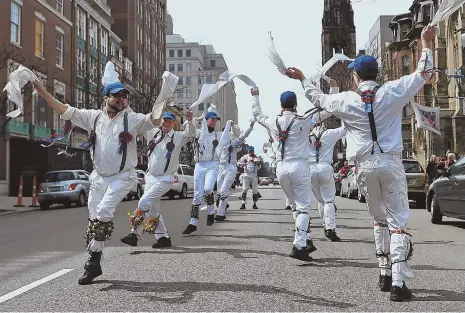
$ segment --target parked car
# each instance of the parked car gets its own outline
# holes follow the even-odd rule
[[[433,182],[429,187],[427,198],[427,209],[431,214],[431,222],[434,224],[441,224],[443,216],[465,220],[465,157],[463,157],[442,173],[440,177]]]
[[[174,176],[174,182],[173,187],[163,196],[167,196],[171,199],[174,199],[177,194],[181,200],[188,197],[188,194],[193,194],[194,188],[194,170],[190,166],[181,164],[178,167],[177,173]]]
[[[142,170],[138,169],[136,169],[137,175],[137,181],[133,186],[131,191],[127,194],[123,200],[130,200],[134,199],[139,200],[142,196],[144,192],[145,188],[145,176],[146,172]]]
[[[415,200],[417,207],[422,208],[426,208],[426,195],[427,189],[425,188],[427,181],[427,175],[418,161],[411,159],[403,159],[402,161],[406,175],[408,191],[408,196],[409,200]]]
[[[73,203],[81,207],[86,205],[90,188],[89,178],[90,174],[86,171],[80,170],[66,170],[62,171],[56,171],[46,172],[44,180],[39,186],[38,201],[42,210],[48,209],[50,205],[58,204],[62,204],[68,207]]]

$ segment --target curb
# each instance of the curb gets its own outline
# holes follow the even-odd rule
[[[0,213],[0,216],[2,216],[16,214],[25,213],[29,212],[36,211],[40,210],[40,208],[31,208],[33,209],[20,210],[22,211],[16,210],[7,210],[10,212],[6,212]]]

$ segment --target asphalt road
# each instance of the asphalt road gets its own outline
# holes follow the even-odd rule
[[[446,225],[431,225],[428,212],[415,208],[411,209],[410,228],[415,246],[412,262],[415,278],[409,285],[416,296],[411,302],[393,303],[389,301],[389,294],[377,290],[378,271],[372,236],[372,221],[364,205],[354,200],[337,198],[337,211],[338,233],[344,241],[337,243],[327,242],[314,205],[312,216],[314,242],[318,249],[312,256],[316,259],[311,264],[288,258],[292,246],[293,224],[290,212],[284,210],[284,201],[281,189],[261,189],[263,197],[259,204],[260,210],[239,210],[238,191],[233,195],[226,221],[206,227],[206,212],[202,210],[201,223],[198,231],[190,236],[180,235],[189,220],[190,200],[163,200],[162,211],[174,246],[167,250],[152,250],[153,238],[146,234],[138,248],[127,247],[118,240],[128,232],[127,212],[134,210],[137,201],[123,202],[117,209],[115,234],[106,246],[102,265],[104,273],[91,286],[79,286],[77,282],[88,254],[84,250],[84,233],[87,222],[86,208],[61,209],[13,214],[0,217],[0,311],[399,311],[463,311],[465,307],[465,223],[446,219]]]

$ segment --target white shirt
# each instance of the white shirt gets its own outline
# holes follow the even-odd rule
[[[255,161],[259,161],[260,159],[255,154],[252,158],[249,154],[242,156],[239,161],[239,165],[244,167],[244,172],[249,176],[257,175],[258,170],[261,168],[261,164],[256,164]]]
[[[425,70],[430,70],[434,67],[431,49],[423,49],[422,56],[419,61],[417,70],[412,74],[404,76],[397,80],[388,82],[381,86],[376,94],[375,100],[372,107],[377,131],[378,141],[384,153],[401,154],[403,149],[401,126],[403,108],[425,84],[431,75],[427,73],[421,74]],[[369,121],[361,96],[354,91],[344,92],[336,94],[326,95],[308,80],[304,80],[302,84],[305,90],[306,97],[326,110],[342,120],[347,131],[347,150],[346,155],[349,160],[355,160],[371,154],[373,144]],[[358,86],[362,92],[369,89],[373,89],[377,84],[373,81],[365,81]],[[375,153],[380,153],[378,146],[375,142]]]
[[[315,114],[313,118],[310,116],[306,118],[300,117],[296,118],[288,134],[288,138],[285,142],[284,147],[284,159],[282,158],[281,151],[281,146],[279,140],[279,131],[276,124],[276,120],[277,118],[282,131],[286,131],[292,119],[296,116],[296,112],[284,111],[282,115],[272,118],[267,116],[262,113],[259,101],[259,95],[253,96],[252,112],[255,120],[268,129],[269,133],[278,144],[276,155],[277,162],[302,159],[307,161],[310,155],[308,135],[312,127],[317,121],[317,114]],[[326,118],[331,114],[320,114]]]
[[[316,154],[317,156],[317,150],[314,145],[316,140],[316,136],[320,136],[321,147],[319,149],[319,154],[318,163],[326,163],[331,164],[333,160],[333,153],[334,147],[338,140],[345,136],[346,132],[345,127],[340,127],[335,129],[328,129],[324,131],[322,135],[318,134],[312,134],[309,136],[311,141],[310,144],[310,154],[309,163],[316,163],[317,161]]]
[[[215,150],[214,155],[212,155],[213,151],[213,141],[215,140],[220,141],[222,135],[222,131],[214,131],[210,133],[208,132],[202,136],[203,140],[199,139],[198,144],[194,152],[194,158],[195,162],[213,162],[211,161],[218,162],[219,160],[220,148],[218,145]],[[200,138],[202,130],[196,129],[196,138]]]
[[[191,138],[195,137],[196,133],[196,129],[192,121],[185,123],[185,131],[176,131],[172,130],[167,134],[163,138],[155,147],[151,154],[149,155],[148,166],[148,170],[153,176],[172,175],[177,171],[179,163],[179,156],[182,148],[187,142]],[[146,137],[148,141],[154,140],[156,144],[163,134],[159,129],[153,129],[148,131]],[[167,159],[167,151],[166,144],[172,141],[175,146],[171,154],[170,162],[166,171],[165,170]]]
[[[95,155],[90,148],[94,169],[99,175],[106,177],[114,175],[119,173],[122,159],[122,154],[118,154],[119,142],[119,135],[124,129],[123,118],[124,112],[128,112],[128,131],[133,136],[133,140],[127,144],[127,155],[125,165],[123,172],[134,170],[138,162],[136,136],[156,127],[151,120],[151,113],[145,115],[140,113],[136,113],[129,107],[118,113],[112,120],[108,115],[106,110],[93,110],[79,109],[68,105],[67,110],[62,114],[61,118],[65,120],[70,120],[75,125],[89,132],[93,131],[95,120],[100,114],[96,128]]]
[[[243,144],[245,140],[249,135],[253,129],[253,127],[249,127],[246,131],[242,132],[239,137],[230,141],[229,140],[229,144],[223,146],[220,152],[220,156],[219,161],[222,164],[228,163],[232,164],[236,164],[237,162],[237,152],[241,149]],[[229,149],[229,145],[233,147],[233,151],[230,153],[228,149]]]

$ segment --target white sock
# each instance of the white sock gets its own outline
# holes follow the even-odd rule
[[[391,276],[391,271],[390,269],[382,268],[381,269],[381,275],[386,276]]]
[[[403,286],[403,281],[399,280],[393,280],[392,282],[392,286],[396,286],[401,287]]]

